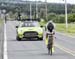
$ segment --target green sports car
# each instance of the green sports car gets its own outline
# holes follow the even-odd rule
[[[23,38],[38,38],[39,40],[43,40],[43,30],[42,26],[40,26],[38,22],[34,21],[26,21],[22,22],[19,26],[16,26],[17,30],[17,35],[16,39],[19,41]]]

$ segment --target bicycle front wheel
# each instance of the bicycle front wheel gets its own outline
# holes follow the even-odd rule
[[[50,56],[50,49],[48,47],[48,53]]]
[[[50,54],[52,55],[52,47],[50,50]]]

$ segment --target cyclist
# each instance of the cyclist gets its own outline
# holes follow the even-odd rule
[[[45,30],[45,34],[46,38],[45,36],[45,42],[47,46],[47,49],[49,44],[48,43],[48,33],[52,33],[53,34],[53,38],[54,40],[55,29],[54,31],[55,27],[55,23],[54,25],[53,21],[49,21],[46,25]],[[54,48],[52,44],[52,52],[54,52]],[[51,41],[52,41],[52,40],[51,39]],[[52,43],[53,45],[53,42]]]

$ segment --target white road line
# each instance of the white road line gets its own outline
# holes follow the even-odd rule
[[[3,49],[4,47],[3,51],[4,49],[3,53],[4,55],[3,54],[3,59],[8,59],[7,52],[7,42],[6,31],[6,25],[4,20],[4,44]]]
[[[62,46],[58,44],[55,44],[55,46],[63,51],[68,53],[73,56],[75,56],[75,52],[74,54],[75,51],[73,51]]]

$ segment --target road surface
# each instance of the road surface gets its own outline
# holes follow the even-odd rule
[[[60,34],[58,33],[56,33],[56,34],[55,45],[54,43],[55,47],[55,51],[52,56],[51,56],[47,54],[47,50],[44,40],[42,41],[17,41],[16,38],[16,30],[15,26],[18,25],[18,22],[14,21],[8,21],[6,25],[6,33],[7,47],[4,48],[8,50],[6,51],[7,53],[7,58],[10,59],[75,59],[75,38],[71,38]]]
[[[0,59],[4,58],[3,57],[3,47],[4,35],[4,26],[2,24],[0,27]]]

